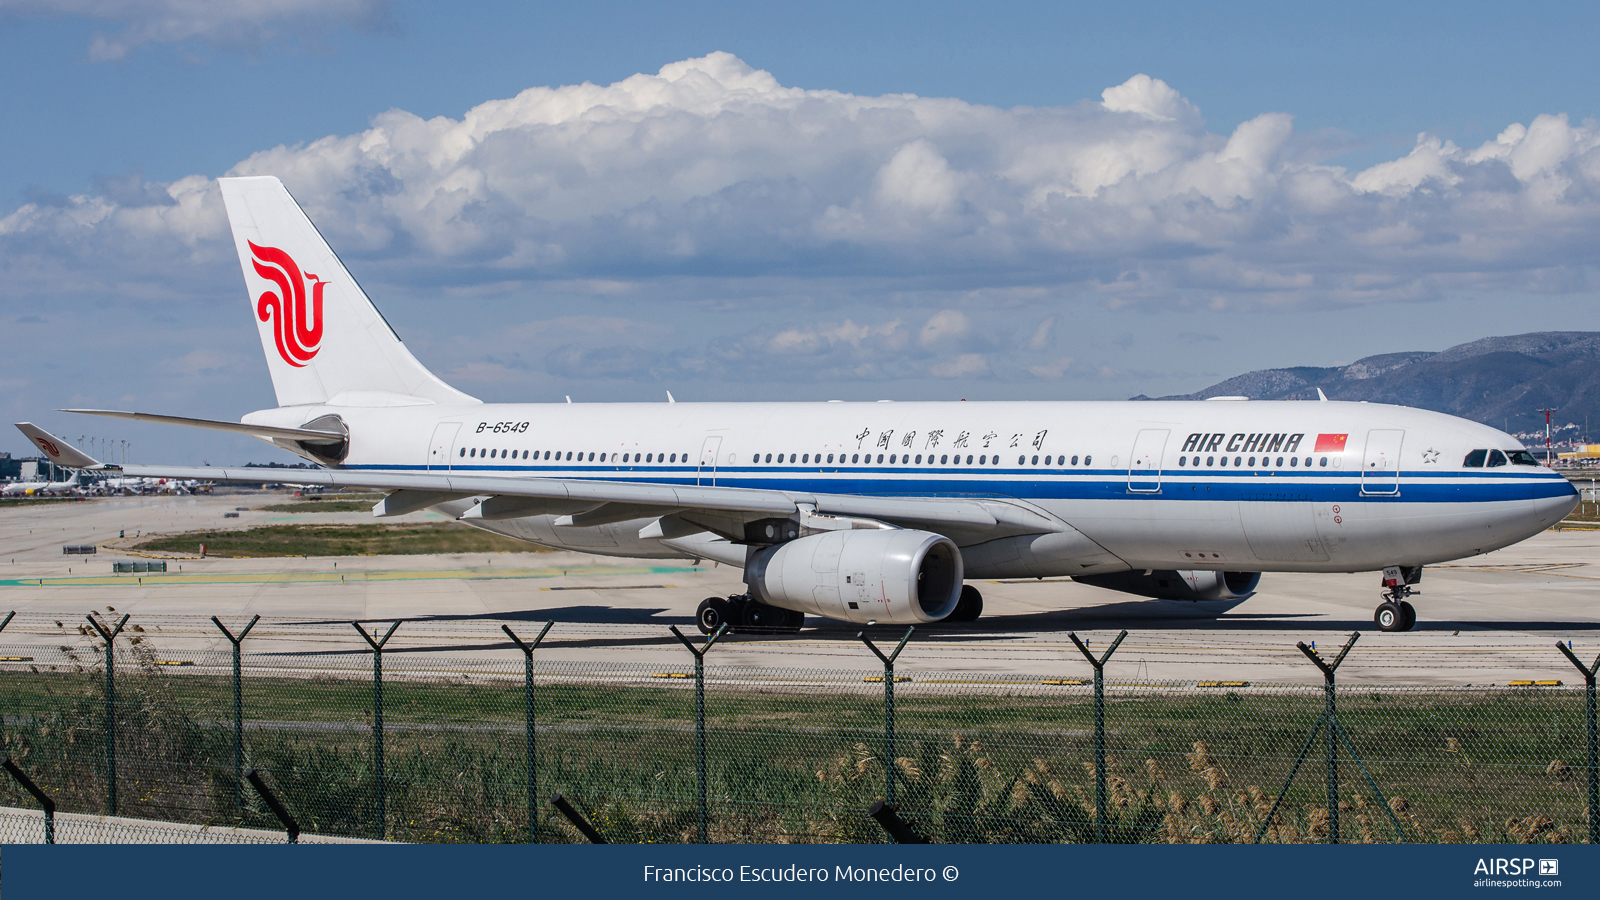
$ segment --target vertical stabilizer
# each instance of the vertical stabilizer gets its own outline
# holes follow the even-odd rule
[[[228,217],[279,405],[284,406],[326,403],[354,406],[405,405],[418,402],[475,403],[479,401],[450,387],[422,366],[409,352],[276,176],[219,178]]]

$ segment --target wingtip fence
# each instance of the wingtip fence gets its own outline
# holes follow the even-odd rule
[[[1596,841],[1600,817],[1600,738],[1596,732],[1596,673],[1564,642],[1557,648],[1585,676],[1583,691],[1337,685],[1360,635],[1354,632],[1330,661],[1303,642],[1296,646],[1323,676],[1315,707],[1308,686],[1225,681],[1159,684],[1108,681],[1106,670],[1130,633],[1124,629],[1096,652],[1089,638],[1069,633],[1093,680],[904,671],[911,627],[887,653],[864,632],[856,635],[882,665],[882,678],[830,672],[707,666],[707,655],[729,634],[725,626],[699,642],[668,629],[692,654],[693,674],[641,665],[548,661],[539,650],[557,623],[545,622],[531,641],[500,625],[523,661],[519,671],[485,658],[478,667],[384,662],[401,620],[381,631],[352,622],[372,660],[370,704],[346,645],[337,664],[284,653],[247,653],[259,615],[235,631],[213,616],[232,658],[161,659],[126,614],[113,623],[96,612],[80,630],[89,644],[0,660],[0,680],[16,700],[0,722],[0,806],[0,840],[38,840],[37,813],[5,801],[27,797],[44,810],[44,841],[56,841],[58,816],[132,816],[139,821],[281,828],[292,844],[306,834],[415,841],[682,840],[1205,842]],[[1325,776],[1319,790],[1295,781],[1321,735]],[[1341,757],[1360,772],[1353,786],[1341,783]],[[1127,764],[1143,757],[1142,777]]]

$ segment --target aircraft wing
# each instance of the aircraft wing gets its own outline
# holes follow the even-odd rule
[[[1037,510],[999,499],[929,498],[826,494],[760,489],[572,479],[502,477],[441,472],[383,472],[330,469],[284,469],[126,465],[123,470],[130,476],[177,478],[224,482],[258,482],[288,479],[303,484],[406,492],[430,505],[451,498],[484,496],[562,501],[578,506],[613,504],[620,508],[638,508],[636,517],[694,510],[753,518],[794,515],[804,503],[818,513],[871,518],[899,525],[921,525],[981,532],[1038,533],[1065,530],[1070,527]],[[398,497],[389,515],[404,507],[418,508]]]

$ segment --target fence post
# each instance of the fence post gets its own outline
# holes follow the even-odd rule
[[[558,793],[551,797],[551,804],[576,828],[593,844],[604,844],[609,843],[600,832],[595,828],[566,800],[562,794]]]
[[[893,806],[883,801],[877,801],[868,810],[868,815],[877,821],[894,842],[901,844],[926,844],[930,842],[899,816]]]
[[[117,815],[116,741],[114,659],[114,639],[118,636],[130,617],[126,613],[109,633],[93,615],[86,615],[87,619],[105,641],[105,684],[107,758],[107,793],[108,815]]]
[[[375,790],[379,840],[386,839],[386,804],[382,706],[382,649],[398,627],[400,621],[395,621],[380,641],[376,640],[357,622],[351,623],[373,649],[374,657],[374,704],[373,715]]]
[[[235,716],[234,730],[236,809],[243,812],[244,753],[243,749],[242,714],[241,643],[261,617],[256,614],[237,636],[233,635],[215,615],[210,618],[213,622],[232,643],[234,710]]]
[[[1600,735],[1597,735],[1596,674],[1600,667],[1600,655],[1592,666],[1585,666],[1569,648],[1558,641],[1557,648],[1583,673],[1586,684],[1586,712],[1588,763],[1587,801],[1589,825],[1589,841],[1591,845],[1600,843]]]
[[[703,657],[717,640],[727,632],[728,624],[723,622],[716,631],[706,637],[705,643],[698,649],[674,626],[669,626],[672,632],[694,656],[695,667],[696,721],[696,744],[698,791],[698,842],[704,844],[708,842],[707,773],[706,758]]]
[[[1329,821],[1329,844],[1340,844],[1340,828],[1338,800],[1339,786],[1337,755],[1338,747],[1335,672],[1359,637],[1360,632],[1354,632],[1331,664],[1324,663],[1318,655],[1303,642],[1297,642],[1297,648],[1323,672],[1325,680],[1325,707],[1324,718],[1328,726],[1325,734],[1326,770],[1326,798]]]
[[[1104,654],[1097,659],[1082,640],[1073,632],[1069,632],[1069,637],[1094,668],[1094,717],[1095,739],[1096,804],[1096,834],[1098,843],[1105,843],[1105,834],[1107,814],[1107,789],[1103,667],[1129,633],[1124,628]]]
[[[10,758],[0,759],[0,768],[4,768],[14,779],[40,803],[44,810],[45,844],[55,844],[54,818],[56,803],[30,779],[21,770]]]
[[[258,793],[269,808],[285,827],[287,835],[287,842],[291,844],[297,843],[300,832],[300,828],[297,822],[265,783],[256,769],[252,768],[244,772],[244,777]]]
[[[530,843],[538,843],[537,830],[537,799],[534,674],[533,652],[553,626],[554,621],[548,621],[535,639],[530,644],[523,641],[506,625],[502,623],[502,629],[525,655],[525,694],[527,791],[526,802]]]
[[[909,626],[906,632],[893,652],[886,656],[860,631],[857,636],[883,662],[885,670],[885,804],[892,808],[895,797],[894,789],[896,760],[895,749],[894,677],[894,662],[906,645],[914,631],[914,626]]]

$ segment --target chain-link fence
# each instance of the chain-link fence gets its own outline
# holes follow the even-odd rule
[[[99,633],[57,647],[0,646],[1,752],[54,802],[57,840],[283,840],[285,824],[240,769],[251,769],[307,838],[437,842],[570,842],[584,838],[548,800],[559,792],[599,834],[618,842],[763,842],[884,842],[890,837],[866,811],[892,792],[894,810],[918,835],[937,842],[1578,842],[1590,840],[1592,749],[1584,687],[1352,687],[1340,689],[1332,727],[1325,687],[1231,682],[1127,682],[1108,665],[1097,736],[1095,684],[1086,664],[1059,678],[924,671],[908,664],[857,672],[727,667],[706,654],[701,722],[693,660],[686,651],[681,666],[541,661],[534,650],[531,682],[522,657],[432,659],[384,653],[379,694],[372,650],[355,634],[336,652],[254,653],[244,640],[236,692],[232,652],[165,652],[132,626],[116,637],[111,679]],[[0,775],[0,843],[44,840],[39,804],[16,778]],[[884,755],[893,728],[893,761]]]

